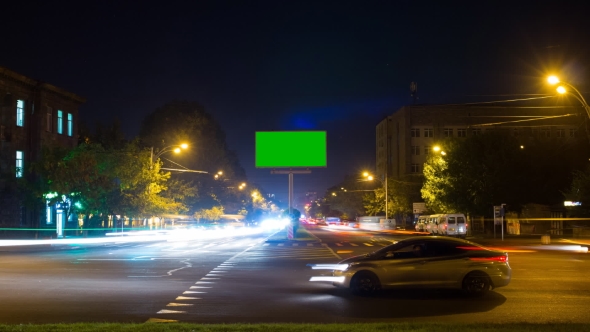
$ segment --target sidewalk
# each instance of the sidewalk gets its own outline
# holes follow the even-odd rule
[[[493,236],[481,235],[468,236],[467,240],[486,246],[493,247],[511,249],[548,250],[569,251],[588,252],[588,247],[590,247],[590,239],[586,238],[567,238],[556,235],[550,236],[544,240],[549,242],[547,243],[542,240],[542,235],[505,235],[503,240],[502,236],[497,234],[495,239]]]

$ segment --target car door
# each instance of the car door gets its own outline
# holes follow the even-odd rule
[[[418,287],[429,284],[429,276],[425,266],[427,258],[423,255],[418,255],[413,248],[420,245],[424,253],[425,244],[423,240],[419,242],[414,242],[390,252],[386,252],[379,264],[380,278],[382,285],[386,287]]]
[[[444,241],[434,241],[428,243],[427,262],[425,265],[429,277],[428,286],[436,288],[439,287],[441,288],[456,287],[461,281],[462,274],[469,262],[465,255],[462,255],[465,251],[460,249],[461,244]]]

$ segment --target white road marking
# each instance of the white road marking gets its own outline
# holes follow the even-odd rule
[[[204,277],[200,279],[203,280],[219,280],[219,278],[212,278],[208,277]]]
[[[191,297],[180,296],[176,297],[176,300],[193,300],[200,299],[202,298],[195,297]]]
[[[167,304],[167,306],[193,306],[193,304],[185,303],[171,303]]]
[[[365,243],[363,243],[364,245],[369,246],[373,246],[373,244]]]
[[[191,286],[190,289],[198,289],[202,288],[200,289],[205,288],[211,288],[213,287],[203,286]]]
[[[184,291],[183,294],[202,294],[207,292],[192,291]]]
[[[175,314],[186,313],[186,311],[181,311],[167,310],[163,309],[165,310],[160,310],[160,311],[156,313],[159,314]]]
[[[278,244],[278,246],[285,246],[283,245],[285,244],[282,243]]]
[[[358,246],[358,244],[352,243],[350,243],[352,247],[353,246]]]

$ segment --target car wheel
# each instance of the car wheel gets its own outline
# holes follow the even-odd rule
[[[351,289],[352,293],[356,295],[367,296],[372,294],[376,292],[380,288],[380,284],[379,280],[377,276],[370,272],[360,272],[354,275],[351,281]]]
[[[477,272],[472,272],[467,275],[464,279],[462,285],[463,289],[468,295],[473,296],[482,296],[488,292],[490,288],[491,283],[489,278],[486,273],[475,271]]]

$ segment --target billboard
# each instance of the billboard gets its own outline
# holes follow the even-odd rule
[[[264,131],[255,133],[255,166],[258,168],[284,168],[307,167],[327,167],[327,143],[325,131]]]

